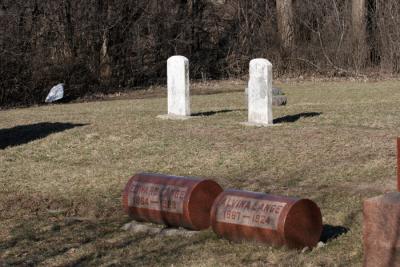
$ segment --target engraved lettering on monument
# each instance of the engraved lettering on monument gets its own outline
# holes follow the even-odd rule
[[[128,198],[128,206],[130,207],[143,208],[151,210],[163,211],[175,213],[183,214],[183,202],[187,192],[187,188],[178,186],[165,185],[150,183],[132,182],[129,193]]]
[[[251,198],[235,196],[228,196],[222,201],[222,205],[218,206],[216,214],[216,220],[220,222],[243,225],[248,226],[276,230],[278,226],[278,220],[281,213],[286,204],[287,203],[266,200],[262,200]]]

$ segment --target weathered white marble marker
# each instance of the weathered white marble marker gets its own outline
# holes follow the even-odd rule
[[[190,102],[189,79],[189,61],[186,57],[182,56],[173,56],[168,59],[167,64],[167,71],[168,93],[168,115],[173,116],[190,116]]]
[[[263,125],[267,126],[273,124],[272,107],[272,65],[267,59],[258,58],[250,61],[249,79],[248,88],[248,125]]]

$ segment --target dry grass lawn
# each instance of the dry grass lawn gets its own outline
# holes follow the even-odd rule
[[[362,261],[362,199],[395,190],[395,139],[400,133],[400,81],[387,81],[374,83],[338,82],[277,84],[288,95],[288,106],[274,108],[274,116],[279,126],[264,128],[251,128],[240,125],[248,117],[243,92],[232,92],[192,96],[192,111],[200,115],[188,121],[171,121],[156,119],[157,115],[166,113],[166,98],[135,99],[45,106],[0,111],[0,265],[79,266],[118,266],[122,265],[153,266],[360,266]],[[131,175],[141,171],[158,172],[168,174],[212,177],[225,187],[310,198],[320,205],[325,226],[324,236],[325,246],[304,252],[249,243],[237,244],[218,238],[210,229],[188,238],[133,233],[121,230],[122,226],[131,220],[121,211],[121,191]],[[232,83],[232,90],[244,89],[244,83]]]

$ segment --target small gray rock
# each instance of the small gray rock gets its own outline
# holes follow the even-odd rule
[[[128,231],[135,233],[140,233],[157,234],[161,232],[162,230],[159,226],[148,224],[139,223],[134,221],[121,226],[121,230]]]
[[[272,102],[273,106],[283,106],[287,104],[287,97],[282,95],[278,95],[280,96],[273,96],[273,98]]]
[[[160,234],[162,236],[176,236],[189,237],[194,236],[194,235],[199,233],[199,231],[193,231],[179,228],[166,228],[162,230]]]
[[[274,87],[273,86],[272,91],[273,96],[284,95],[284,93],[280,88]]]
[[[285,95],[283,91],[280,88],[274,87],[272,89],[272,95],[274,96],[278,96]],[[245,95],[248,95],[248,87],[246,87],[245,90]]]

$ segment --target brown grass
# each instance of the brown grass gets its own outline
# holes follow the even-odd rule
[[[154,266],[238,266],[242,265],[299,266],[348,266],[361,265],[362,255],[361,231],[362,223],[362,199],[395,190],[395,137],[399,135],[400,83],[395,81],[373,83],[339,82],[278,84],[288,96],[288,106],[274,108],[274,118],[281,122],[280,126],[265,128],[249,128],[238,124],[246,120],[247,115],[244,96],[242,92],[192,96],[192,109],[194,113],[216,111],[214,115],[197,117],[187,121],[168,121],[157,119],[157,115],[166,113],[166,98],[136,99],[46,106],[0,111],[0,167],[0,265],[30,265],[53,266],[88,265],[99,266],[137,265]],[[325,247],[303,252],[248,243],[236,244],[218,238],[209,230],[189,238],[129,233],[119,228],[130,219],[121,212],[121,191],[130,176],[140,170],[170,174],[212,177],[224,186],[270,193],[311,198],[321,207],[327,238],[343,227],[350,231],[328,241]],[[243,88],[244,84],[236,84],[232,90]]]

